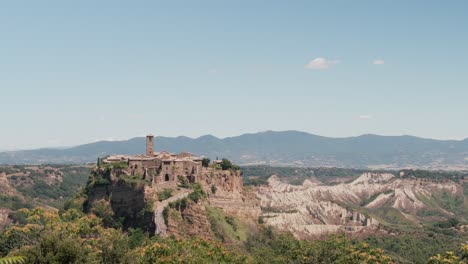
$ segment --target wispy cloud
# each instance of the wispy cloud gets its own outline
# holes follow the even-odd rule
[[[332,66],[340,63],[340,61],[338,60],[330,60],[325,58],[319,57],[318,57],[308,62],[305,66],[306,69],[317,70],[322,70],[331,68]]]
[[[375,118],[371,115],[361,115],[357,117],[360,119],[365,120],[367,120]]]
[[[384,65],[385,63],[385,61],[381,59],[376,59],[378,60],[374,60],[373,63],[375,65]]]

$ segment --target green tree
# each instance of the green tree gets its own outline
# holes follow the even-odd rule
[[[160,201],[166,200],[172,196],[173,190],[172,188],[164,188],[163,190],[157,193],[158,199]]]
[[[227,170],[231,168],[232,168],[232,164],[230,160],[223,158],[220,164],[220,165],[222,169],[223,170]]]
[[[120,227],[119,223],[114,220],[114,212],[111,206],[110,202],[103,199],[95,201],[92,205],[91,212],[95,214],[97,216],[102,219],[104,225],[108,227]]]
[[[112,228],[105,228],[102,224],[102,220],[94,215],[84,215],[80,212],[72,209],[61,214],[40,209],[29,210],[25,209],[21,209],[19,213],[24,214],[25,223],[13,225],[7,228],[4,233],[4,237],[5,243],[12,246],[11,251],[16,255],[25,257],[29,263],[132,263],[130,260],[135,258],[134,253],[129,247],[129,238],[119,230]]]
[[[210,163],[210,159],[208,158],[203,158],[202,161],[202,166],[204,167],[208,167]]]

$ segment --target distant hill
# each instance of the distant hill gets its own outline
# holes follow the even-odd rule
[[[364,135],[356,137],[338,138],[325,137],[296,131],[287,131],[277,132],[270,131],[225,138],[221,139],[210,135],[197,138],[181,137],[155,137],[155,149],[176,152],[187,151],[210,158],[223,157],[231,159],[240,164],[260,164],[310,166],[318,166],[391,168],[414,167],[432,169],[468,169],[468,139],[462,140],[441,140],[427,139],[410,136],[390,136]],[[98,156],[103,156],[113,154],[145,154],[145,138],[141,137],[123,141],[103,141],[62,149],[42,149],[4,152],[0,153],[0,164],[31,164],[54,163],[79,163],[94,162]]]

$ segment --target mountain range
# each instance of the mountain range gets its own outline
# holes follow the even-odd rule
[[[325,166],[367,168],[401,168],[406,167],[432,169],[439,169],[462,170],[468,169],[468,139],[462,140],[439,140],[422,138],[411,136],[382,136],[369,134],[355,137],[337,138],[325,137],[297,131],[269,131],[224,138],[219,138],[209,135],[196,138],[181,137],[155,137],[155,151],[165,150],[175,152],[186,151],[213,159],[217,158],[228,158],[241,165],[256,164],[307,166]],[[42,149],[0,152],[0,164],[41,164],[45,163],[74,164],[93,162],[99,157],[114,154],[145,154],[145,137],[138,137],[123,141],[103,141],[66,148]]]

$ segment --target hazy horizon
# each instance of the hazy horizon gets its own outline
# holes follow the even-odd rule
[[[92,141],[88,142],[82,142],[75,145],[71,145],[41,146],[29,148],[5,149],[0,148],[0,152],[17,151],[27,150],[42,149],[62,149],[71,148],[82,145],[105,141],[110,142],[127,141],[132,139],[145,137],[147,134],[151,134],[157,137],[177,138],[178,137],[187,137],[193,139],[195,139],[206,136],[212,136],[221,139],[236,137],[249,134],[258,134],[268,132],[293,132],[306,133],[312,135],[328,138],[351,138],[370,135],[379,136],[390,137],[394,137],[407,136],[420,138],[425,139],[438,140],[442,141],[449,140],[459,141],[468,140],[468,137],[459,139],[442,139],[423,137],[412,135],[401,134],[399,135],[385,135],[369,133],[361,134],[357,135],[343,136],[330,136],[317,134],[304,131],[294,130],[264,130],[266,131],[249,132],[243,133],[236,135],[225,136],[223,137],[207,133],[207,134],[200,135],[196,136],[178,135],[170,136],[172,135],[158,135],[151,132],[143,135],[139,135],[133,136],[126,138],[106,138]]]
[[[427,138],[460,140],[468,137],[467,113],[468,83],[468,31],[468,2],[464,1],[313,1],[278,2],[252,1],[220,2],[216,1],[178,2],[146,1],[91,1],[67,2],[54,0],[45,5],[39,2],[7,2],[0,9],[0,31],[2,35],[0,46],[0,85],[3,99],[0,108],[2,127],[0,149],[9,150],[71,146],[108,139],[126,139],[151,133],[167,136],[183,135],[193,137],[212,134],[220,138],[267,130],[296,130],[331,137],[345,137],[366,134],[391,135],[410,135]]]

